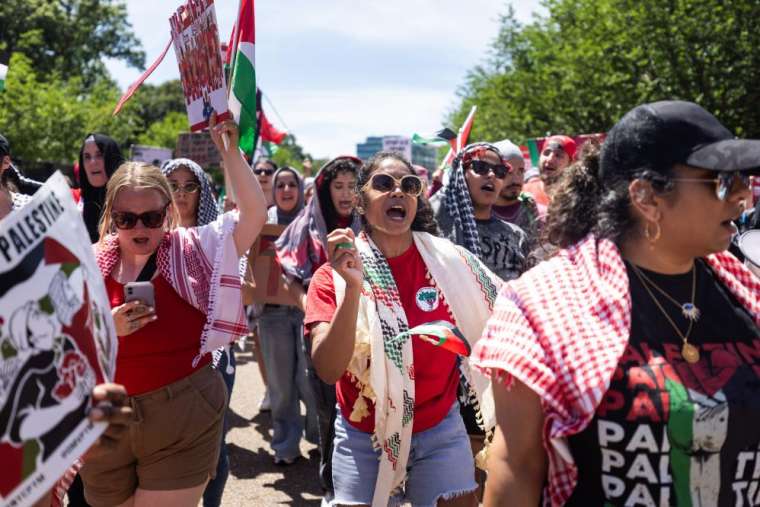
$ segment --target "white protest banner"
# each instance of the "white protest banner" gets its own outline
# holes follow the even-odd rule
[[[383,139],[383,151],[391,151],[400,154],[408,160],[411,160],[412,156],[412,145],[411,138],[399,136],[385,136]]]
[[[51,488],[69,466],[86,451],[106,428],[106,423],[91,424],[86,414],[92,403],[90,396],[93,386],[113,379],[117,340],[103,279],[97,266],[86,229],[63,175],[57,171],[24,207],[12,213],[0,222],[0,507],[17,507],[31,505]]]
[[[189,123],[193,132],[206,129],[212,112],[216,111],[220,122],[231,118],[227,101],[227,88],[224,74],[214,2],[213,0],[190,0],[180,7],[170,19],[173,42],[185,97]]]

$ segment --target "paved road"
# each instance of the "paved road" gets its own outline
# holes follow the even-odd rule
[[[264,391],[264,387],[249,343],[243,352],[237,351],[238,368],[228,417],[230,428],[227,438],[231,469],[223,499],[223,506],[273,506],[280,505],[303,506],[320,506],[321,492],[317,479],[318,453],[315,446],[303,440],[301,447],[303,458],[290,467],[275,466],[269,444],[271,437],[271,427],[269,414],[259,414],[257,408]]]

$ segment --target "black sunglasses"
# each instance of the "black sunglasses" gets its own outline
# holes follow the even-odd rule
[[[111,215],[111,219],[116,228],[125,230],[132,229],[136,226],[138,220],[142,222],[145,227],[153,229],[161,227],[164,221],[168,205],[161,210],[155,210],[144,212],[140,214],[129,212],[112,211]]]
[[[504,179],[510,171],[511,167],[507,167],[507,165],[501,164],[493,164],[480,160],[472,160],[468,168],[478,175],[487,176],[491,171],[499,179]]]
[[[258,169],[258,168],[253,170],[254,174],[259,176],[262,175],[271,176],[275,173],[275,169]]]
[[[368,186],[374,190],[381,192],[390,192],[394,190],[398,187],[402,192],[411,196],[416,197],[422,193],[424,186],[422,179],[415,175],[405,175],[400,180],[386,173],[374,173],[364,187]]]

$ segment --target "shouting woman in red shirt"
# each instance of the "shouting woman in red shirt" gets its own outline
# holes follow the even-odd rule
[[[381,151],[362,168],[357,182],[359,205],[364,230],[356,237],[351,229],[337,229],[328,235],[329,262],[316,271],[309,288],[305,324],[309,326],[313,340],[312,358],[318,375],[327,383],[335,383],[340,411],[336,419],[332,463],[336,505],[387,505],[391,497],[420,505],[471,505],[475,500],[474,464],[467,433],[458,410],[457,390],[462,380],[468,396],[479,409],[479,422],[486,428],[491,427],[493,410],[487,379],[471,372],[466,358],[470,343],[480,335],[499,286],[499,280],[468,252],[437,236],[431,207],[424,196],[424,184],[403,156]]]

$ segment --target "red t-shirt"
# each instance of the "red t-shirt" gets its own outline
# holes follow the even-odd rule
[[[412,339],[415,382],[415,406],[413,432],[420,432],[435,426],[445,417],[455,400],[460,377],[455,354],[421,340],[415,335]],[[406,252],[397,257],[388,259],[391,271],[398,288],[401,301],[410,327],[437,320],[453,322],[442,293],[427,278],[427,269],[417,247],[413,245]],[[316,271],[308,291],[305,325],[331,321],[337,309],[332,268],[326,263]],[[357,423],[349,419],[355,401],[360,393],[348,373],[344,373],[336,385],[337,398],[343,417],[359,430],[369,433],[374,430],[374,404],[370,404],[369,415]]]
[[[191,364],[199,351],[200,337],[206,321],[205,315],[182,299],[162,276],[158,276],[151,281],[154,287],[157,319],[132,334],[118,338],[119,348],[116,361],[115,383],[124,385],[129,395],[134,396],[161,388],[188,376],[198,369],[210,363],[212,355],[206,354],[195,369]],[[109,275],[106,281],[107,291],[112,308],[124,303],[124,286]]]

